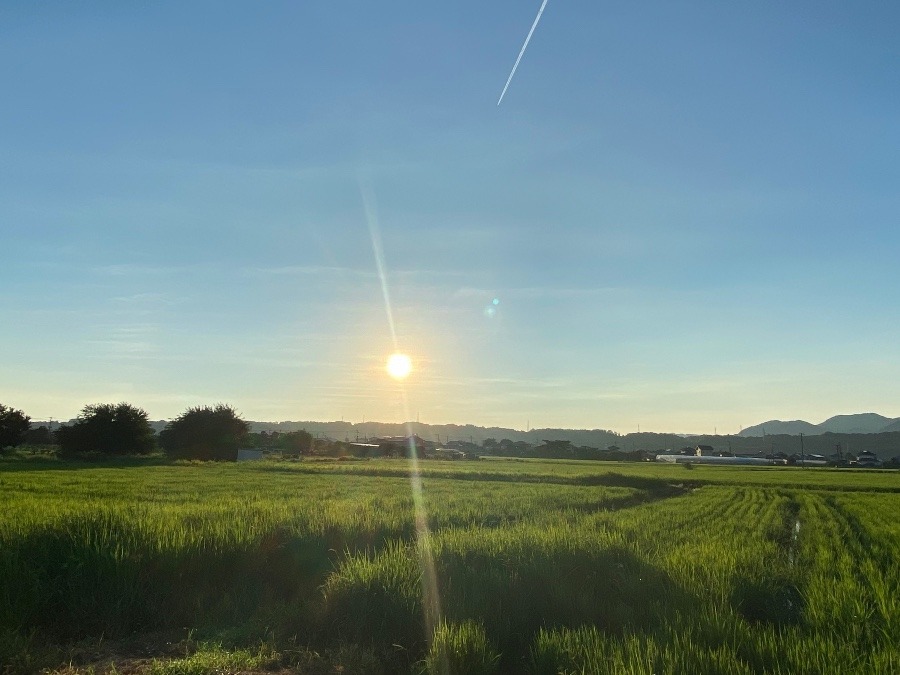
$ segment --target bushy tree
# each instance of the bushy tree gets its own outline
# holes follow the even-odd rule
[[[142,409],[123,402],[116,404],[94,404],[85,406],[73,424],[59,428],[55,434],[61,450],[64,454],[78,454],[92,452],[110,455],[143,454],[151,452],[155,447],[154,433],[149,423],[147,413]]]
[[[236,460],[238,448],[249,434],[249,423],[240,418],[233,408],[224,404],[218,404],[213,407],[206,406],[189,408],[177,418],[168,424],[160,434],[159,443],[170,456],[178,458],[209,460]]]
[[[275,442],[276,447],[280,448],[285,454],[307,454],[311,451],[313,438],[311,434],[304,430],[300,430],[281,434],[279,435]]]
[[[54,440],[53,435],[47,426],[42,425],[38,427],[30,429],[25,435],[24,439],[24,443],[31,446],[45,446],[54,444]]]
[[[21,444],[30,427],[30,418],[22,411],[0,404],[0,449]]]

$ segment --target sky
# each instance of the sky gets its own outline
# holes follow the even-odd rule
[[[880,2],[598,2],[550,0],[500,107],[496,102],[541,2],[279,2],[33,3],[13,0],[0,8],[0,400],[38,419],[74,417],[85,404],[126,401],[168,420],[191,406],[227,402],[251,420],[326,420],[447,423],[728,434],[774,417],[819,422],[832,415],[868,411],[900,417],[900,86],[900,4]],[[384,362],[394,350],[410,354],[414,372],[400,384],[387,376]]]

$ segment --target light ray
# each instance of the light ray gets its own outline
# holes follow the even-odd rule
[[[414,508],[417,547],[422,573],[421,581],[423,598],[423,610],[429,644],[434,631],[441,620],[441,606],[435,566],[432,551],[430,529],[428,525],[418,453],[411,421],[406,423],[409,448],[410,479]],[[401,384],[402,396],[405,418],[411,420],[410,409],[405,387]]]
[[[385,266],[376,204],[374,194],[368,185],[360,179],[360,188],[378,276],[380,280],[386,313],[388,323],[395,351],[399,348],[396,330],[392,312],[392,308]]]
[[[540,20],[548,1],[549,0],[543,0],[537,15],[534,21],[514,64],[504,87],[498,100],[497,105],[498,107],[501,103],[506,92],[528,45],[533,34]]]
[[[406,424],[409,447],[409,458],[410,480],[414,509],[417,551],[422,572],[423,617],[429,642],[435,629],[441,620],[441,610],[437,578],[432,552],[430,530],[428,526],[418,453],[413,432],[407,390],[401,378],[398,383]],[[395,350],[400,350],[393,315],[381,241],[376,204],[373,191],[364,181],[360,180],[360,188],[378,274],[380,279],[386,314]]]

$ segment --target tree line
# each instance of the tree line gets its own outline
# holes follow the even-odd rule
[[[409,450],[406,443],[384,442],[375,445],[315,439],[306,431],[250,433],[250,425],[230,405],[198,406],[187,409],[156,434],[145,410],[128,403],[85,405],[75,420],[52,431],[44,426],[32,428],[30,418],[22,411],[0,404],[0,449],[21,445],[40,446],[56,446],[61,457],[145,455],[161,450],[173,459],[236,460],[239,448],[260,448],[280,451],[282,455],[320,454],[333,456],[390,457],[405,456]],[[521,441],[488,438],[480,446],[469,442],[451,442],[448,446],[465,452],[468,457],[486,454],[527,457],[591,459],[636,459],[612,445],[605,451],[573,444],[568,441],[545,441],[537,446]],[[432,441],[422,441],[419,451],[423,457],[440,445]]]
[[[32,429],[30,417],[20,410],[0,404],[0,450],[23,445],[57,445],[62,456],[100,455],[105,456],[146,455],[161,449],[173,459],[235,460],[240,447],[259,445],[260,440],[250,433],[250,426],[230,405],[199,406],[188,408],[157,434],[153,431],[147,412],[140,408],[123,402],[114,404],[93,404],[84,406],[76,419],[52,432],[44,426]],[[274,440],[278,448],[289,454],[300,454],[308,451],[312,442],[312,436],[304,431],[279,434]]]
[[[31,419],[22,411],[0,404],[0,450],[21,445],[56,446],[61,457],[145,455],[162,450],[173,459],[221,460],[234,461],[240,447],[278,450],[283,455],[319,454],[328,456],[381,457],[402,457],[410,453],[406,442],[388,441],[379,444],[316,440],[305,430],[250,433],[250,425],[230,405],[198,406],[187,409],[156,434],[144,409],[122,402],[114,404],[93,404],[84,406],[75,420],[52,431],[44,426],[31,429]],[[535,445],[522,441],[488,438],[481,445],[462,441],[447,442],[447,446],[473,458],[485,454],[516,457],[610,460],[646,460],[644,452],[626,452],[614,445],[602,450],[561,440],[547,441]],[[423,441],[417,451],[422,458],[441,444],[432,441]]]

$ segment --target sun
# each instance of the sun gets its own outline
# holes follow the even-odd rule
[[[401,380],[406,378],[410,373],[412,369],[412,362],[408,355],[401,353],[394,353],[387,359],[386,369],[389,375],[396,380]]]

